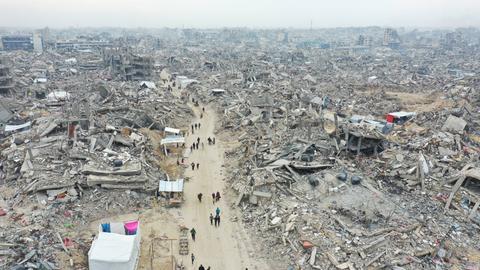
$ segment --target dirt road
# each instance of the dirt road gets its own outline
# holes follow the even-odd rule
[[[187,138],[187,146],[191,145],[199,136],[206,148],[199,147],[199,150],[194,150],[188,160],[190,162],[200,163],[200,168],[193,171],[189,167],[186,172],[186,176],[192,178],[185,186],[185,196],[186,200],[181,212],[186,226],[195,228],[197,232],[197,240],[191,244],[192,250],[196,257],[195,270],[201,264],[212,267],[212,270],[220,269],[224,270],[245,269],[269,269],[264,263],[254,260],[252,256],[254,252],[247,236],[239,223],[231,221],[232,211],[229,202],[234,198],[221,198],[219,202],[213,204],[211,193],[219,191],[223,195],[224,186],[223,171],[224,153],[222,143],[217,137],[215,145],[208,145],[207,138],[214,137],[214,128],[216,120],[215,112],[207,107],[202,119],[198,117],[201,112],[201,107],[194,107],[197,117],[194,122],[201,123],[201,128]],[[209,214],[215,214],[216,207],[221,208],[221,225],[217,227],[210,225]],[[197,196],[198,192],[203,194],[202,203],[198,202]]]

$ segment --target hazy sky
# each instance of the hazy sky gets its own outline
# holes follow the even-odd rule
[[[63,27],[104,26],[127,27],[195,27],[199,28],[222,27],[250,27],[273,28],[282,27],[309,28],[311,20],[314,27],[377,26],[449,27],[468,26],[480,26],[480,0],[167,0],[0,0],[0,26],[15,27]]]

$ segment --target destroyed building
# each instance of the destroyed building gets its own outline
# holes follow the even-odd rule
[[[8,94],[13,90],[14,84],[13,79],[11,75],[9,64],[5,58],[0,58],[0,94],[5,95],[3,94]]]
[[[103,50],[103,57],[104,63],[110,67],[113,76],[117,76],[123,80],[130,81],[136,81],[149,80],[153,76],[154,68],[154,62],[152,57],[143,55],[137,55],[132,53],[128,50],[123,48],[111,48]]]

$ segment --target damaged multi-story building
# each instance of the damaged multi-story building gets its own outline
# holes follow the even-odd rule
[[[125,48],[108,48],[103,51],[103,57],[105,65],[110,67],[112,77],[117,77],[123,80],[130,81],[134,81],[149,80],[153,76],[154,66],[154,62],[152,56],[137,55],[131,52]]]
[[[0,94],[8,94],[12,90],[14,85],[12,76],[11,76],[10,72],[10,68],[9,68],[5,59],[0,58]]]

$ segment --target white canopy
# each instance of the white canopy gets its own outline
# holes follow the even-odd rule
[[[183,192],[184,182],[183,178],[178,180],[174,181],[162,181],[164,180],[159,181],[159,191],[162,192]]]
[[[169,127],[165,127],[164,131],[170,133],[178,134],[180,133],[180,129],[171,128]]]
[[[181,136],[169,136],[161,140],[161,145],[167,144],[178,143],[183,143],[185,142],[185,138]]]

